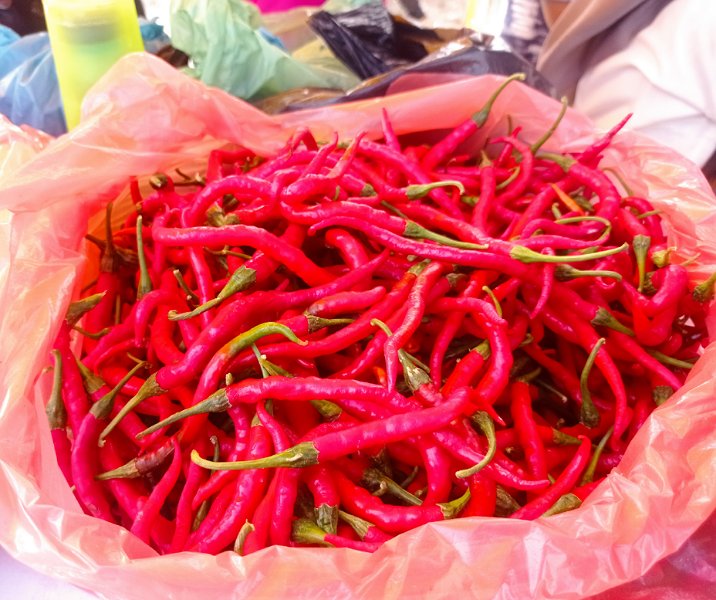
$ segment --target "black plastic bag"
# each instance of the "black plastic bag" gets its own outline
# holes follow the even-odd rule
[[[372,2],[350,11],[334,14],[321,10],[309,17],[309,24],[313,31],[323,39],[338,59],[358,75],[363,80],[388,71],[396,67],[412,63],[423,58],[428,53],[423,46],[401,35],[394,19],[381,2]]]
[[[329,98],[322,97],[316,98],[310,94],[303,99],[295,98],[294,102],[283,109],[288,111],[312,108],[345,102],[361,100],[385,95],[393,83],[406,74],[421,73],[449,73],[468,76],[489,74],[510,75],[519,72],[526,73],[525,83],[530,86],[552,97],[557,97],[554,88],[529,62],[507,50],[490,49],[488,41],[475,34],[447,44],[417,63],[402,67],[395,68],[385,73],[367,80],[347,93]]]

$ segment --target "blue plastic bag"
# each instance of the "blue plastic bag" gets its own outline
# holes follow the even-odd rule
[[[47,32],[40,32],[20,37],[8,28],[0,26],[0,113],[4,114],[16,125],[26,124],[56,136],[65,132],[66,128],[54,63],[50,49]]]
[[[47,32],[40,32],[21,37],[7,27],[0,25],[0,112],[17,125],[27,125],[55,136],[63,134],[67,131],[53,58]],[[157,23],[140,20],[140,27],[146,51],[156,53],[164,46],[169,43],[169,39]]]

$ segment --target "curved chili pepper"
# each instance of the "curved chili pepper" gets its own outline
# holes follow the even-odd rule
[[[529,384],[519,380],[511,384],[510,388],[511,402],[510,408],[517,434],[524,452],[526,461],[531,475],[537,479],[546,479],[548,474],[543,444],[532,411],[532,401]]]
[[[317,525],[327,533],[336,533],[339,515],[340,498],[337,487],[329,470],[321,464],[305,468],[303,475],[308,488],[314,500],[314,516]]]
[[[470,118],[464,121],[432,147],[422,159],[421,163],[423,168],[429,171],[434,169],[437,165],[443,162],[448,156],[453,154],[459,145],[480,129],[488,119],[491,109],[501,92],[513,81],[517,80],[524,81],[525,77],[524,73],[516,73],[505,79],[488,98],[484,106]]]
[[[307,544],[348,548],[368,552],[373,552],[379,548],[381,544],[355,540],[327,532],[308,519],[298,519],[293,522],[291,538],[294,543],[301,544]]]
[[[174,438],[174,455],[170,466],[150,494],[147,500],[138,512],[130,529],[131,532],[144,541],[149,543],[150,539],[150,531],[154,521],[158,515],[165,501],[178,479],[181,472],[181,450],[179,446],[178,441]]]
[[[242,469],[258,467],[302,467],[323,463],[346,455],[359,449],[383,445],[437,430],[445,426],[463,411],[468,399],[467,391],[463,389],[457,391],[441,405],[407,414],[397,414],[381,420],[362,423],[350,428],[316,437],[259,461],[241,461],[230,463],[210,463],[193,453],[192,459],[210,469]],[[344,385],[344,394],[348,397],[350,388],[343,382],[338,382]],[[300,395],[299,386],[294,386],[294,395]],[[293,378],[292,382],[296,384],[299,378]],[[330,397],[328,393],[324,393],[324,397]]]
[[[158,227],[154,229],[153,234],[155,242],[169,245],[182,246],[204,246],[212,248],[228,246],[250,246],[261,250],[266,256],[288,267],[300,277],[304,278],[308,285],[315,286],[331,283],[334,279],[331,275],[308,258],[298,248],[286,243],[280,238],[263,229],[248,225],[228,225],[221,228],[199,226],[183,228],[172,228]]]
[[[52,351],[54,362],[54,372],[51,396],[45,408],[46,413],[55,451],[56,458],[61,471],[69,485],[73,486],[73,479],[71,469],[71,444],[67,434],[67,412],[62,397],[62,368],[63,362],[61,353],[56,349]]]
[[[377,497],[373,495],[365,489],[355,484],[351,480],[338,470],[334,470],[333,473],[343,505],[348,511],[374,524],[384,531],[390,533],[401,533],[422,524],[452,518],[458,515],[468,501],[469,493],[447,503],[425,506],[396,506],[386,505]]]
[[[202,537],[194,548],[195,551],[215,553],[225,548],[235,540],[242,526],[246,520],[252,518],[268,482],[268,473],[264,470],[259,469],[240,472],[236,482],[233,500],[214,530]],[[271,450],[271,441],[267,429],[256,419],[250,428],[247,458],[252,459],[258,459],[268,455]]]
[[[587,464],[591,450],[591,441],[587,438],[582,438],[582,441],[569,464],[560,475],[552,486],[537,497],[530,501],[510,516],[516,518],[531,520],[537,518],[547,511],[560,497],[574,488]]]

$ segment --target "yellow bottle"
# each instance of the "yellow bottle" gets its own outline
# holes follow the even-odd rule
[[[43,0],[50,42],[56,67],[67,127],[72,130],[79,122],[81,102],[89,88],[120,58],[128,53],[143,50],[143,43],[139,27],[136,8],[133,0]]]

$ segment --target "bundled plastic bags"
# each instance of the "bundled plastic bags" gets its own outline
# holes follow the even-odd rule
[[[13,210],[2,261],[9,266],[1,288],[4,310],[0,317],[0,505],[0,543],[14,556],[39,570],[97,592],[101,597],[144,598],[153,594],[171,598],[219,597],[372,598],[583,598],[640,577],[655,563],[680,547],[716,508],[716,381],[712,376],[716,362],[716,347],[710,346],[695,366],[684,388],[654,412],[628,449],[621,464],[579,509],[533,522],[492,518],[464,519],[430,524],[396,537],[371,555],[343,549],[272,547],[244,558],[228,552],[215,556],[186,553],[161,556],[121,527],[84,515],[58,470],[43,410],[52,377],[43,370],[49,362],[48,353],[70,300],[76,298],[89,265],[81,243],[93,217],[126,187],[128,177],[203,161],[211,148],[236,141],[258,152],[274,152],[298,125],[309,125],[322,140],[335,128],[343,139],[362,131],[379,137],[381,109],[389,110],[398,134],[455,126],[483,102],[496,81],[491,77],[463,79],[439,86],[410,89],[384,98],[271,118],[220,91],[209,89],[148,55],[133,55],[122,60],[98,85],[84,105],[85,119],[72,134],[58,139],[19,168],[0,171],[0,207]],[[716,200],[695,166],[671,152],[634,135],[618,135],[606,158],[640,194],[647,194],[670,225],[670,241],[686,254],[701,253],[693,277],[701,279],[716,268],[716,242],[713,235]],[[500,96],[484,132],[503,131],[506,115],[525,126],[525,138],[535,138],[548,127],[559,109],[559,104],[517,83]],[[550,143],[563,148],[580,149],[597,135],[588,120],[570,112]]]

